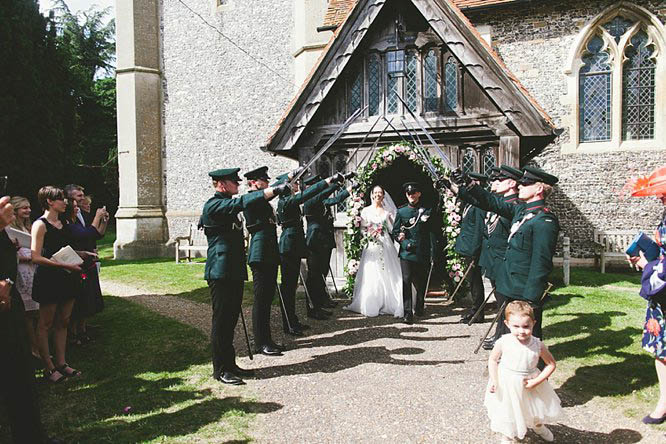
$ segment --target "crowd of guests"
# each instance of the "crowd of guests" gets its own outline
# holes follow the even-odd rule
[[[34,222],[30,200],[23,196],[3,197],[0,201],[0,310],[2,334],[0,352],[10,365],[0,377],[2,384],[2,397],[7,405],[14,442],[58,442],[46,438],[41,426],[37,404],[34,394],[34,375],[36,369],[42,369],[46,381],[53,383],[80,376],[81,372],[66,362],[67,344],[81,345],[91,340],[88,330],[87,320],[104,309],[99,279],[99,265],[95,242],[104,235],[110,217],[104,206],[91,213],[91,197],[85,195],[83,186],[71,184],[62,189],[52,186],[44,186],[38,191],[37,198],[43,212]],[[54,259],[53,255],[68,246],[83,260],[80,264],[67,263]],[[4,229],[8,227],[30,235],[30,247],[24,242],[20,242],[16,232]]]

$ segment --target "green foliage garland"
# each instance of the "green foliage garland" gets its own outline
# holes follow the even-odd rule
[[[363,167],[359,169],[357,178],[359,185],[357,191],[353,191],[349,200],[347,213],[349,220],[344,237],[344,245],[347,261],[345,268],[347,280],[344,292],[352,296],[362,251],[368,243],[368,237],[363,235],[360,226],[361,221],[360,214],[364,204],[365,193],[369,191],[378,173],[383,169],[388,167],[401,156],[406,158],[418,166],[435,181],[428,169],[414,151],[414,145],[401,143],[386,146],[379,148],[371,160]],[[447,190],[444,195],[442,211],[443,222],[442,231],[446,241],[445,251],[446,259],[446,270],[454,282],[459,282],[463,274],[463,265],[460,257],[454,250],[455,242],[460,230],[460,204],[452,193]],[[432,162],[439,172],[448,177],[450,172],[443,164],[439,158],[432,158]]]

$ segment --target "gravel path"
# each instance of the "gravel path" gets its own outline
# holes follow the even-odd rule
[[[281,334],[278,308],[273,309],[274,339],[290,348],[282,357],[255,356],[253,362],[248,359],[240,325],[236,335],[236,346],[240,353],[239,366],[257,369],[257,379],[248,381],[246,386],[230,388],[229,392],[280,405],[279,409],[258,416],[249,434],[259,442],[324,442],[328,443],[371,442],[500,442],[490,431],[483,400],[487,377],[486,366],[487,352],[471,353],[487,328],[487,323],[469,327],[457,323],[461,309],[441,304],[428,304],[426,317],[410,327],[389,317],[367,318],[336,308],[335,318],[328,321],[308,320],[300,313],[301,321],[312,325],[308,336],[294,340]],[[566,415],[561,424],[551,426],[556,442],[577,443],[604,442],[608,443],[665,442],[664,434],[609,408],[598,398],[579,406],[563,397]],[[115,283],[102,282],[105,293],[129,298],[156,312],[179,320],[210,334],[210,309],[208,305],[164,295],[143,295],[136,289]],[[530,432],[523,442],[543,442]],[[250,307],[245,307],[245,318],[251,323]]]

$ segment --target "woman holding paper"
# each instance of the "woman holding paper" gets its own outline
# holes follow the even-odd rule
[[[653,411],[641,420],[646,424],[663,424],[666,420],[666,286],[666,167],[662,167],[653,172],[650,176],[636,179],[631,184],[632,196],[655,196],[661,201],[663,208],[661,219],[655,233],[655,240],[660,249],[659,258],[651,261],[647,261],[642,251],[638,257],[627,257],[631,264],[643,270],[642,282],[640,295],[648,301],[642,341],[643,349],[654,355],[656,371],[659,383],[660,397]]]
[[[68,234],[58,216],[66,210],[66,203],[63,190],[52,186],[45,186],[38,191],[38,199],[45,212],[32,226],[32,240],[31,249],[33,263],[37,264],[33,284],[33,299],[40,303],[40,316],[38,326],[38,337],[39,351],[45,366],[45,379],[56,384],[67,377],[77,376],[81,373],[67,364],[65,358],[67,331],[76,292],[80,277],[81,269],[79,265],[52,260],[53,255],[69,245],[70,241]],[[48,333],[53,326],[54,360],[50,356]]]
[[[25,311],[25,319],[28,336],[30,342],[32,355],[41,362],[37,340],[37,328],[39,316],[39,304],[32,299],[32,288],[35,269],[30,247],[20,246],[18,250],[18,270],[16,283],[16,287],[23,300]],[[30,234],[32,225],[30,218],[31,210],[31,205],[27,198],[20,196],[15,196],[10,199],[10,202],[14,208],[15,220],[10,224],[11,228],[25,233]]]

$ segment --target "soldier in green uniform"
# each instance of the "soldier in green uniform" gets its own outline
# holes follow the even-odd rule
[[[240,369],[236,364],[233,343],[234,331],[240,314],[244,283],[247,278],[244,241],[242,225],[238,215],[244,209],[262,205],[275,196],[289,192],[287,184],[248,193],[238,198],[232,198],[237,194],[240,180],[238,176],[239,168],[214,170],[209,172],[216,194],[205,203],[200,220],[208,240],[208,249],[204,277],[207,281],[210,289],[213,309],[211,337],[213,352],[213,377],[223,383],[239,385],[243,383],[241,376],[251,376],[251,371]]]
[[[268,201],[264,200],[257,204],[243,209],[246,227],[251,236],[248,255],[248,263],[252,272],[254,295],[252,318],[255,352],[271,356],[278,356],[282,355],[283,348],[274,343],[271,336],[270,324],[271,304],[276,291],[279,256],[277,237],[276,217],[272,206]],[[244,174],[250,192],[266,189],[269,184],[268,167],[264,166]]]
[[[336,246],[334,236],[334,217],[330,208],[342,203],[350,196],[349,191],[341,188],[341,182],[337,181],[319,194],[305,202],[303,208],[307,221],[306,244],[308,252],[307,258],[308,272],[306,285],[309,291],[314,306],[314,310],[308,306],[308,316],[313,318],[322,320],[331,315],[323,308],[332,308],[337,304],[327,295],[325,279],[329,272],[330,260],[332,251]],[[305,184],[309,186],[321,180],[320,176],[315,176],[305,181]],[[341,180],[345,177],[340,174]]]
[[[470,286],[470,290],[472,298],[472,306],[468,312],[461,317],[460,323],[468,323],[475,313],[481,306],[484,300],[484,290],[481,270],[478,263],[485,226],[485,222],[486,212],[475,206],[467,202],[462,211],[462,218],[460,226],[461,230],[456,239],[455,247],[455,251],[461,255],[465,264],[465,268],[472,267],[468,273],[466,279]],[[484,175],[470,172],[469,177],[484,184],[488,182],[488,177]]]
[[[281,274],[280,290],[285,305],[282,313],[283,321],[283,329],[285,333],[296,336],[303,336],[303,330],[309,327],[301,323],[296,315],[295,297],[300,270],[301,260],[307,256],[303,220],[300,205],[320,194],[332,184],[341,179],[343,175],[337,174],[327,179],[319,181],[310,186],[307,190],[300,192],[298,182],[294,183],[291,194],[280,196],[277,208],[277,219],[282,228],[279,243]],[[277,178],[277,185],[291,179],[286,174]]]
[[[519,199],[524,202],[516,204],[505,202],[504,197],[496,196],[478,186],[473,186],[468,189],[452,184],[451,188],[454,193],[458,192],[464,201],[467,194],[471,195],[482,209],[494,212],[511,220],[511,225],[506,253],[502,264],[497,271],[496,280],[496,293],[508,301],[519,300],[527,301],[534,309],[536,321],[533,333],[538,338],[542,337],[541,323],[543,302],[542,297],[547,287],[547,279],[552,267],[552,258],[554,254],[560,228],[558,219],[545,205],[545,199],[552,193],[552,187],[558,182],[558,178],[535,167],[525,167],[523,175],[519,181]],[[509,333],[501,320],[498,326],[502,328],[499,335]]]
[[[402,274],[404,314],[403,321],[409,324],[413,323],[414,315],[423,316],[424,312],[424,303],[427,275],[432,254],[433,234],[433,222],[431,218],[432,209],[423,207],[421,201],[421,189],[418,183],[412,182],[402,185],[409,204],[400,207],[397,212],[391,236],[396,241],[400,243],[399,254]],[[412,308],[412,284],[416,289],[416,307]]]

